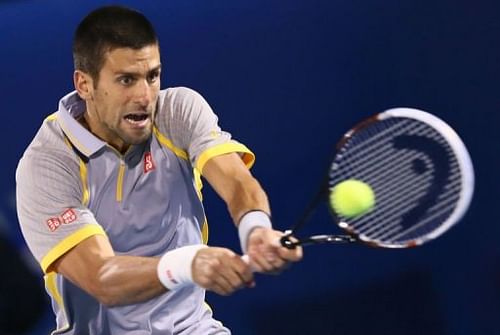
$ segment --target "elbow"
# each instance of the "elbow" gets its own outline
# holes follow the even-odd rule
[[[87,290],[98,302],[107,307],[113,307],[125,304],[121,299],[121,295],[117,291],[117,287],[112,283],[113,279],[109,277],[108,272],[106,271],[99,271],[94,278],[90,282],[90,284]]]
[[[92,285],[87,290],[99,303],[107,307],[114,307],[120,305],[120,301],[117,295],[113,294],[113,289],[106,285],[105,282],[101,281],[100,278],[96,278]]]

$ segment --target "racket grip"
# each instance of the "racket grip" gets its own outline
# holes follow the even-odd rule
[[[250,258],[248,254],[244,254],[241,258],[243,261],[244,262],[248,265],[250,265]]]

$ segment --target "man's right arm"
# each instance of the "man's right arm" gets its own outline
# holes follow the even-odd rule
[[[156,274],[158,259],[154,258],[127,256],[116,256],[106,236],[101,235],[94,235],[84,240],[58,259],[49,270],[53,270],[61,274],[105,305],[120,305],[147,300],[166,291],[165,287],[160,282]]]
[[[102,235],[94,235],[84,240],[58,259],[49,270],[53,270],[61,274],[105,305],[111,306],[137,303],[148,300],[167,291],[158,278],[157,271],[159,258],[119,255],[115,255],[107,238]],[[240,256],[225,248],[208,247],[198,250],[191,264],[193,283],[222,295],[227,295],[243,287],[253,285],[253,276],[247,264],[242,261]]]
[[[83,183],[80,179],[81,173],[79,163],[72,153],[65,150],[40,150],[38,146],[36,150],[28,149],[19,164],[16,174],[17,190],[17,210],[22,232],[31,251],[46,273],[56,271],[106,305],[121,305],[144,301],[167,291],[166,287],[177,289],[165,281],[165,271],[158,271],[160,262],[172,271],[179,267],[187,284],[197,284],[206,289],[225,295],[229,294],[253,280],[251,271],[238,255],[227,249],[206,247],[202,249],[183,247],[168,252],[158,258],[121,255],[115,254],[109,241],[96,219],[83,200]],[[182,250],[192,250],[190,254]]]

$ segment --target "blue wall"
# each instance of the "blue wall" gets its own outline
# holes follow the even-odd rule
[[[500,62],[498,3],[494,1],[426,1],[328,0],[152,1],[121,1],[142,11],[155,23],[160,38],[164,68],[163,86],[185,85],[200,91],[219,115],[223,127],[257,153],[257,163],[253,171],[269,193],[276,227],[284,229],[293,222],[315,190],[327,164],[332,145],[341,134],[359,119],[391,107],[406,106],[424,109],[446,120],[460,133],[472,155],[476,170],[477,186],[472,207],[463,221],[439,240],[414,250],[376,250],[361,246],[313,247],[307,249],[304,260],[279,277],[257,277],[257,288],[239,292],[230,297],[207,296],[217,316],[238,334],[366,334],[493,334],[500,314],[500,226],[493,210],[498,204],[499,136],[496,127],[498,121]],[[75,27],[85,14],[105,1],[25,1],[0,2],[0,75],[2,155],[4,159],[0,181],[0,225],[18,247],[22,247],[13,204],[14,174],[17,161],[45,116],[56,110],[58,99],[72,88],[71,38]],[[237,238],[224,206],[207,186],[206,206],[211,228],[211,244],[238,248]],[[327,211],[321,208],[308,232],[330,232]]]

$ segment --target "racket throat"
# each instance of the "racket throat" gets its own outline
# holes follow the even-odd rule
[[[304,239],[296,240],[291,240],[291,232],[289,229],[285,234],[280,240],[281,245],[286,248],[290,249],[294,249],[298,246],[304,246],[316,244],[343,244],[357,242],[358,239],[350,235],[314,235]]]

